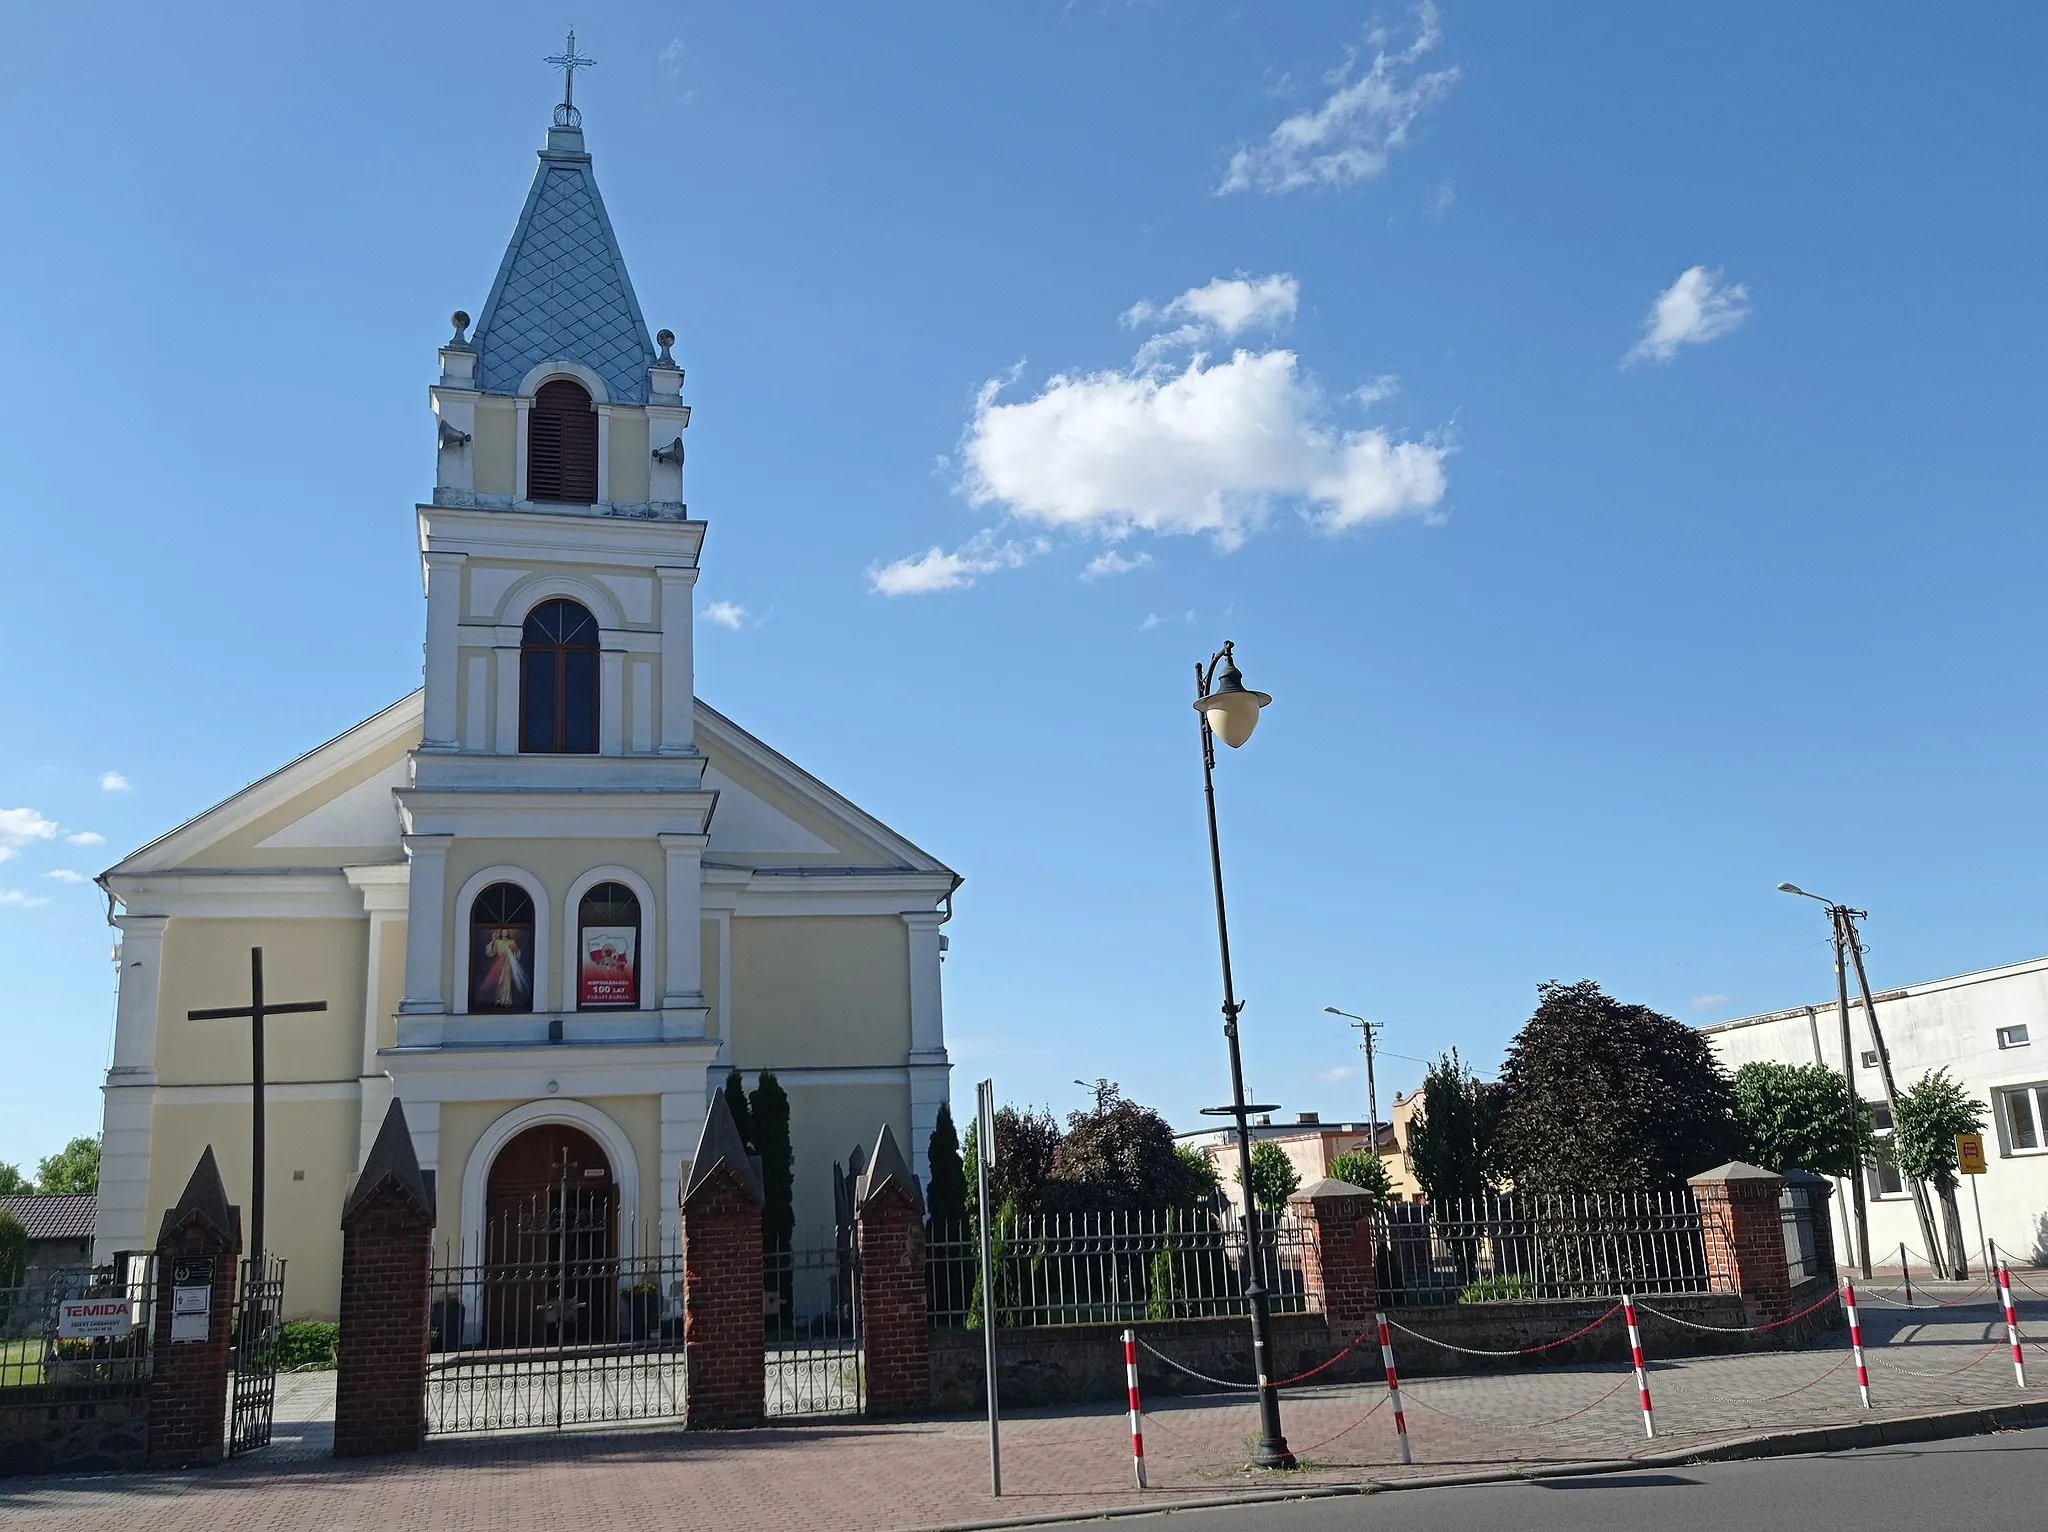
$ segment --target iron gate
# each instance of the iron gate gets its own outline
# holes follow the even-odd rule
[[[560,1429],[577,1424],[682,1416],[687,1377],[682,1336],[682,1261],[676,1249],[621,1255],[616,1248],[617,1213],[611,1191],[587,1189],[564,1177],[557,1185],[494,1219],[473,1259],[433,1267],[426,1429],[435,1434]]]
[[[830,1244],[768,1252],[764,1260],[765,1411],[771,1417],[860,1414],[865,1406],[865,1375],[860,1328],[858,1255],[851,1227],[844,1227]]]
[[[232,1403],[228,1455],[234,1456],[266,1446],[271,1442],[285,1274],[285,1259],[266,1253],[260,1280],[247,1260],[238,1263],[240,1285],[235,1310],[231,1379]]]

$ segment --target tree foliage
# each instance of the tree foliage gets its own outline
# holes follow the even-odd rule
[[[1261,1211],[1278,1212],[1284,1209],[1289,1199],[1300,1186],[1299,1174],[1282,1146],[1270,1140],[1261,1140],[1252,1146],[1250,1168],[1252,1201]]]
[[[1383,1160],[1364,1148],[1343,1152],[1331,1158],[1330,1177],[1370,1192],[1377,1206],[1384,1206],[1392,1197],[1391,1178]]]
[[[1207,1206],[1213,1203],[1222,1186],[1213,1161],[1207,1152],[1194,1146],[1182,1145],[1175,1148],[1182,1167],[1182,1193],[1176,1204],[1187,1207]]]
[[[10,1288],[20,1283],[27,1270],[29,1242],[25,1227],[9,1213],[0,1210],[0,1288]],[[0,1316],[5,1314],[5,1306],[0,1304]]]
[[[25,1195],[34,1192],[34,1184],[23,1175],[18,1166],[10,1163],[0,1162],[0,1195]]]
[[[723,1087],[726,1103],[742,1140],[751,1152],[758,1152],[748,1097],[740,1071],[732,1068]]]
[[[1434,1203],[1477,1199],[1494,1185],[1494,1147],[1501,1094],[1498,1088],[1477,1080],[1453,1047],[1430,1066],[1423,1085],[1421,1108],[1411,1120],[1407,1151],[1424,1194]]]
[[[1893,1159],[1905,1177],[1930,1182],[1946,1193],[1955,1191],[1960,1173],[1955,1142],[1957,1134],[1982,1131],[1985,1112],[1984,1104],[1975,1100],[1942,1069],[1936,1069],[1898,1095],[1890,1146]]]
[[[772,1250],[788,1249],[794,1232],[793,1179],[794,1166],[789,1098],[772,1071],[762,1071],[755,1090],[748,1095],[750,1148],[761,1160],[763,1187],[762,1234],[765,1248]]]
[[[1673,1186],[1736,1155],[1742,1148],[1729,1079],[1702,1034],[1646,1007],[1617,1002],[1591,981],[1568,984],[1553,981],[1540,986],[1538,1008],[1508,1049],[1502,1073],[1503,1100],[1494,1146],[1499,1164],[1518,1190],[1536,1192],[1615,1192]]]
[[[929,1139],[927,1154],[930,1170],[926,1199],[928,1217],[937,1225],[956,1226],[965,1222],[967,1215],[968,1191],[958,1136],[948,1102],[942,1102],[934,1129]]]
[[[97,1191],[100,1171],[101,1143],[97,1136],[72,1138],[63,1149],[39,1162],[37,1173],[37,1191],[42,1194],[89,1193]]]
[[[1828,1176],[1849,1176],[1869,1157],[1873,1138],[1866,1112],[1854,1111],[1847,1083],[1839,1072],[1821,1063],[1796,1065],[1772,1061],[1758,1061],[1743,1065],[1734,1075],[1732,1087],[1737,1117],[1748,1142],[1747,1156],[1756,1164],[1779,1172],[1797,1169]]]
[[[1172,1129],[1160,1113],[1124,1098],[1115,1082],[1098,1079],[1092,1108],[1070,1112],[1043,1191],[1043,1205],[1047,1211],[1078,1212],[1154,1210],[1188,1203],[1190,1190],[1188,1169],[1178,1152]]]
[[[1042,1193],[1062,1137],[1059,1125],[1047,1109],[1022,1109],[1004,1105],[995,1113],[996,1159],[989,1173],[991,1204],[998,1209],[1008,1204],[1018,1215],[1040,1210]],[[978,1151],[979,1121],[969,1123],[962,1159],[971,1166]]]

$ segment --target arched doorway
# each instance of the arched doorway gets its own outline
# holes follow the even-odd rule
[[[616,1324],[618,1191],[608,1156],[589,1133],[565,1123],[541,1123],[522,1131],[502,1146],[489,1168],[485,1210],[485,1261],[491,1269],[485,1291],[485,1344],[494,1348],[581,1343],[613,1339]]]

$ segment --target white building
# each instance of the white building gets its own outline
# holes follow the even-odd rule
[[[1879,1023],[1900,1091],[1939,1067],[1989,1108],[1985,1137],[1989,1171],[1975,1180],[1986,1237],[2015,1258],[2048,1262],[2048,957],[1874,994]],[[1780,1010],[1702,1029],[1730,1071],[1755,1060],[1842,1065],[1838,1008],[1833,1002]],[[1898,1244],[1923,1247],[1911,1200],[1890,1165],[1867,1170],[1872,1249],[1880,1263],[1895,1259]],[[1850,1016],[1855,1088],[1860,1099],[1876,1104],[1880,1129],[1887,1126],[1877,1057],[1860,998],[1851,998]],[[1966,1241],[1975,1245],[1977,1229],[1968,1188],[1958,1194]],[[1839,1187],[1837,1228],[1851,1226],[1845,1184]]]

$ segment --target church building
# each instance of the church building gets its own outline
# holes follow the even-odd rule
[[[671,1249],[679,1231],[679,1193],[708,1105],[730,1071],[773,1070],[790,1098],[797,1238],[831,1233],[834,1165],[889,1124],[927,1178],[926,1145],[949,1089],[940,967],[957,874],[694,696],[692,602],[708,525],[684,506],[685,376],[668,329],[651,338],[597,186],[576,107],[564,101],[478,322],[458,312],[431,392],[434,492],[415,514],[426,611],[423,687],[130,855],[102,876],[121,933],[116,1037],[106,1085],[96,1256],[146,1247],[209,1143],[234,1201],[247,1204],[251,1170],[252,1054],[247,1021],[187,1019],[190,1010],[247,1004],[251,947],[263,948],[269,1001],[325,1000],[326,1011],[278,1017],[267,1025],[267,1247],[288,1259],[287,1313],[331,1317],[337,1307],[343,1199],[396,1095],[438,1199],[437,1258],[480,1260],[490,1213],[569,1155],[578,1175],[607,1191],[614,1251]]]

